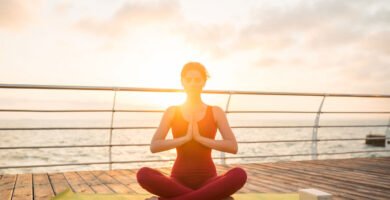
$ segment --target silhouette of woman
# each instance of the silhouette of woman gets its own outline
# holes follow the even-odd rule
[[[147,167],[143,167],[137,171],[137,180],[140,186],[149,192],[159,197],[154,196],[148,199],[171,200],[211,200],[232,199],[230,196],[243,187],[247,179],[247,174],[242,168],[234,167],[221,175],[217,175],[216,169],[211,156],[211,150],[214,149],[220,151],[236,154],[238,150],[236,139],[228,123],[225,113],[220,107],[207,105],[201,101],[201,93],[208,77],[207,72],[204,66],[197,62],[190,62],[185,64],[181,72],[181,82],[187,95],[186,101],[182,105],[172,106],[168,107],[164,113],[159,126],[154,135],[151,142],[150,149],[152,153],[164,151],[175,148],[177,152],[177,157],[172,168],[170,176],[166,176],[157,170]],[[214,140],[218,128],[224,140]],[[173,139],[165,139],[170,128],[172,128]]]

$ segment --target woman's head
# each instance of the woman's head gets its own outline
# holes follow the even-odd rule
[[[209,77],[206,69],[201,63],[197,62],[189,62],[184,65],[181,72],[181,81],[183,86],[186,91],[196,91],[201,92],[206,82],[208,77]]]
[[[206,81],[209,76],[206,69],[201,63],[197,62],[187,62],[183,67],[181,72],[181,76],[182,78],[185,77],[186,73],[191,70],[194,70],[199,72],[204,80]]]

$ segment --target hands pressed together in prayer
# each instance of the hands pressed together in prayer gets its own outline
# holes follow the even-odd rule
[[[197,121],[196,121],[193,112],[190,117],[189,123],[188,126],[186,135],[184,136],[187,142],[192,140],[192,139],[198,142],[200,142],[203,136],[200,135],[199,129]]]

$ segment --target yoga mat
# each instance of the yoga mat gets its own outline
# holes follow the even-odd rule
[[[93,194],[73,193],[68,187],[68,189],[60,193],[51,199],[54,200],[142,200],[151,197],[155,195],[149,194],[138,194],[134,195],[128,194]],[[241,193],[237,193],[232,196],[235,200],[299,200],[299,193],[244,193],[246,194]]]

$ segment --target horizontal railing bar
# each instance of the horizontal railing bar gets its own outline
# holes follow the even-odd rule
[[[81,109],[65,110],[61,110],[29,109],[0,109],[0,112],[154,112],[161,113],[165,111],[166,110],[125,110],[121,109],[115,110],[110,110],[98,109],[94,110],[88,109]],[[375,111],[358,111],[354,112],[350,111],[333,111],[329,112],[321,112],[319,113],[325,114],[390,114],[390,111],[381,111],[383,112]],[[317,111],[228,111],[225,113],[235,113],[233,114],[240,113],[318,113]]]
[[[120,129],[154,129],[158,127],[119,127],[115,128],[107,127],[33,127],[31,128],[0,128],[0,130],[101,130]]]
[[[334,128],[351,127],[390,127],[390,125],[323,125],[317,126],[313,125],[315,126],[231,126],[231,128],[311,128],[315,127],[320,128]]]
[[[23,165],[5,166],[0,166],[0,169],[19,168],[29,168],[44,167],[48,167],[65,166],[69,166],[84,165],[101,164],[109,164],[109,162],[91,162],[89,163],[73,163],[55,164],[51,164],[33,165]]]
[[[149,88],[127,87],[119,87],[115,86],[111,87],[95,86],[76,86],[54,85],[44,85],[22,84],[0,84],[0,88],[19,89],[39,89],[72,90],[95,90],[118,91],[126,91],[149,92],[184,92],[184,89],[155,88]],[[390,95],[380,94],[353,94],[331,93],[304,93],[282,92],[270,92],[248,91],[235,91],[229,90],[231,91],[223,90],[204,90],[203,93],[224,94],[228,94],[251,95],[277,95],[300,96],[326,96],[331,97],[329,96],[346,97],[365,97],[386,98],[390,98]]]
[[[50,145],[52,146],[25,146],[7,147],[0,147],[0,150],[9,149],[33,149],[40,148],[38,149],[53,148],[76,148],[93,147],[110,147],[129,146],[148,146],[151,144],[114,144],[110,145],[106,144],[108,145],[64,145],[56,146]]]
[[[323,112],[313,111],[228,111],[224,113],[312,113],[331,114],[389,114],[390,112],[390,111],[332,111],[326,112],[328,111]]]
[[[317,155],[327,155],[342,154],[357,153],[364,153],[379,152],[390,152],[390,150],[373,150],[371,151],[359,151],[345,152],[341,152],[325,153],[321,153]]]
[[[175,161],[175,159],[166,159],[164,160],[157,159],[153,160],[141,160],[123,161],[103,162],[99,162],[77,163],[73,163],[57,164],[53,164],[31,165],[26,165],[4,166],[0,166],[0,169],[19,168],[51,167],[60,166],[66,166],[83,165],[104,164],[119,164],[134,163],[155,162],[164,162]],[[310,156],[313,154],[308,153],[306,154],[294,154],[274,155],[270,155],[252,156],[248,156],[226,157],[223,158],[219,157],[214,157],[211,159],[229,159],[250,158],[257,158],[276,157],[297,156]],[[360,153],[381,152],[390,152],[390,150],[373,150],[371,151],[355,151],[347,152],[325,153],[320,153],[315,155],[328,155],[341,154]]]
[[[165,111],[163,110],[114,110],[114,111],[110,109],[111,110],[98,110],[100,109],[94,110],[85,109],[69,110],[50,110],[34,109],[36,110],[30,109],[0,109],[0,112],[156,112],[161,113]]]
[[[29,128],[0,128],[0,130],[97,130],[101,129],[105,130],[116,129],[154,129],[159,127],[106,127],[31,127]],[[390,125],[322,125],[320,126],[231,126],[231,128],[238,128],[236,129],[245,128],[311,128],[315,127],[320,128],[328,128],[339,127],[337,128],[344,127],[390,127]]]
[[[358,140],[372,140],[385,139],[389,139],[390,141],[390,137],[372,137],[368,138],[349,138],[331,139],[321,139],[313,140],[309,139],[305,140],[275,140],[257,141],[238,141],[237,143],[247,144],[254,143],[271,143],[288,142],[311,142],[315,141],[319,142],[330,141],[341,141]]]
[[[66,166],[85,165],[104,164],[113,164],[130,163],[134,163],[153,162],[163,162],[174,161],[174,159],[158,160],[142,160],[126,161],[122,161],[104,162],[97,162],[79,163],[73,163],[55,164],[51,164],[33,165],[24,165],[6,166],[0,166],[0,169],[17,168],[29,168],[34,167],[32,168],[39,167],[47,167]]]
[[[25,146],[5,147],[0,147],[0,150],[19,149],[35,149],[56,148],[74,148],[95,147],[121,147],[142,146],[150,146],[150,144],[145,144],[139,143],[141,144],[127,144],[97,145],[65,145],[53,146],[55,145],[47,146]],[[284,142],[282,143],[291,142],[311,142],[315,141],[319,142],[328,141],[339,141],[360,140],[367,140],[390,139],[390,137],[372,137],[368,138],[350,138],[330,139],[321,139],[313,140],[309,139],[305,140],[272,140],[252,141],[238,141],[237,143],[245,144],[258,143],[277,143]]]
[[[51,110],[33,109],[35,110],[31,109],[0,109],[0,112],[112,112],[112,110],[98,110],[100,109],[92,110],[83,109],[81,110]]]
[[[295,156],[309,156],[314,155],[309,153],[307,154],[296,154],[278,155],[272,155],[254,156],[245,156],[229,157],[225,157],[225,159],[230,159],[247,158],[259,158],[274,157],[278,157]],[[315,155],[326,155],[341,154],[345,154],[362,153],[379,152],[390,152],[390,150],[373,150],[371,151],[359,151],[343,152],[325,153],[318,153]]]

